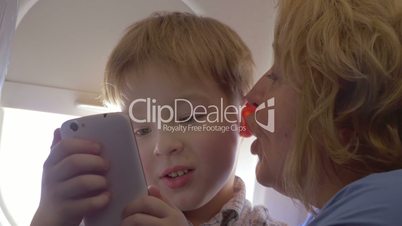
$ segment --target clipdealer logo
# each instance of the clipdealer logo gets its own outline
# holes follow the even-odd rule
[[[274,133],[275,129],[275,119],[274,121],[275,115],[275,109],[272,108],[275,106],[275,101],[274,97],[272,97],[258,106],[255,111],[254,117],[256,117],[257,111],[258,112],[264,109],[268,108],[267,119],[267,124],[264,124],[258,121],[257,118],[255,118],[257,124],[264,129],[272,133]]]
[[[231,130],[244,130],[247,128],[238,127],[239,120],[242,120],[241,113],[244,106],[228,105],[224,105],[224,101],[222,97],[220,100],[219,105],[208,105],[210,106],[198,105],[194,106],[192,102],[186,99],[175,99],[173,106],[169,105],[162,105],[158,104],[156,99],[152,98],[142,98],[131,101],[128,111],[130,119],[136,123],[156,123],[157,128],[168,131],[179,131],[183,132],[190,131],[218,131],[225,132]],[[273,133],[275,131],[274,116],[275,111],[273,108],[275,104],[274,98],[271,98],[265,102],[264,102],[257,107],[254,115],[256,123],[261,127],[266,130]],[[262,123],[256,118],[256,114],[268,107],[267,124]],[[184,105],[189,112],[185,117],[181,117],[177,114],[179,107],[183,108]],[[141,109],[146,109],[146,114],[141,117],[135,115],[133,110],[134,108]],[[184,126],[181,124],[189,121],[190,119],[199,124],[198,125],[194,123]],[[229,126],[221,125],[222,126],[212,125],[212,124],[229,123],[234,125]]]

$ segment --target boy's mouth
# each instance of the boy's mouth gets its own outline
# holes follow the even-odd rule
[[[191,181],[194,169],[192,168],[181,166],[174,166],[176,167],[169,168],[163,171],[160,178],[163,182],[164,181],[165,185],[172,189],[176,189],[184,186],[190,182]]]
[[[189,168],[191,167],[179,166],[173,166],[175,167],[168,168],[163,171],[160,178],[166,178],[164,177],[171,178],[176,178],[185,175],[194,170],[195,169]]]
[[[181,176],[182,176],[188,173],[190,171],[187,169],[183,170],[181,170],[174,172],[170,173],[167,175],[166,176],[171,178],[175,178]]]

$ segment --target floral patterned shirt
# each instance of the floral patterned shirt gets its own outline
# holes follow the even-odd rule
[[[245,198],[246,192],[244,182],[237,176],[234,183],[234,194],[233,198],[228,201],[222,208],[220,212],[207,222],[200,225],[203,226],[286,226],[286,224],[278,221],[273,220],[269,214],[268,210],[262,206],[252,206],[250,202]],[[192,226],[191,222],[188,224]]]

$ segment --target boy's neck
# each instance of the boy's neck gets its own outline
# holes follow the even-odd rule
[[[187,220],[191,222],[194,226],[197,226],[203,223],[207,222],[216,215],[229,200],[233,197],[234,175],[232,175],[228,180],[224,187],[219,191],[215,197],[206,204],[198,209],[184,212],[185,217],[186,216]]]

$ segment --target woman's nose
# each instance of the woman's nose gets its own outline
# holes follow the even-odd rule
[[[258,106],[263,100],[267,87],[264,83],[265,81],[264,76],[257,81],[257,82],[247,94],[246,94],[245,98],[247,102],[254,106]]]

